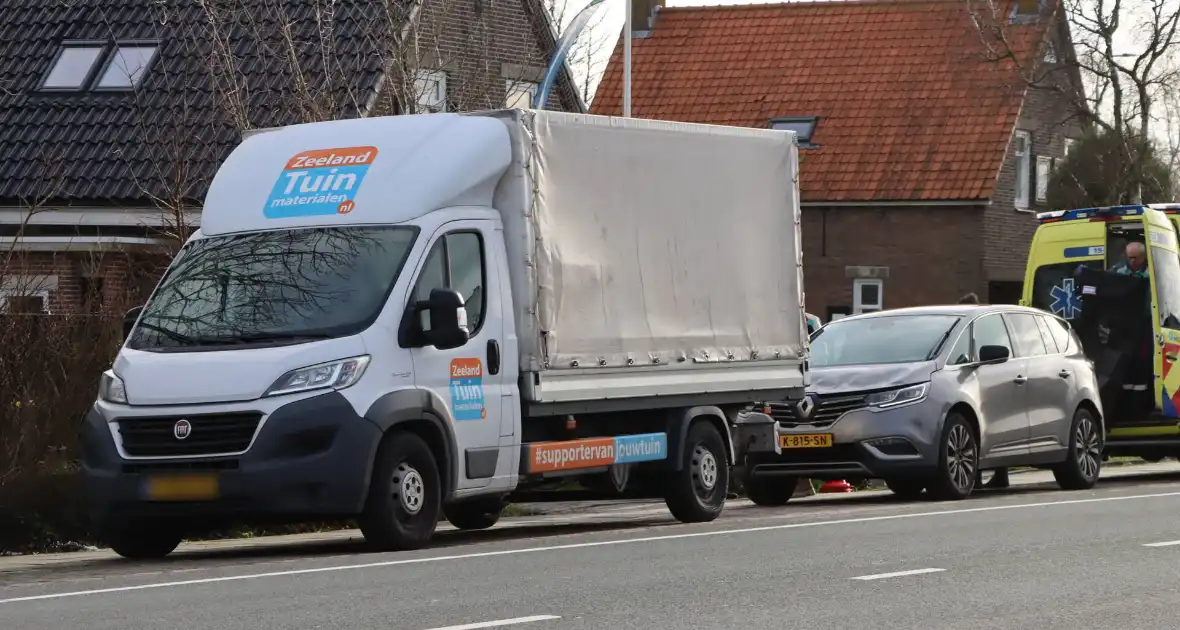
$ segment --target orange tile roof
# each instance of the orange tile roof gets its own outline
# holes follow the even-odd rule
[[[633,39],[632,114],[638,117],[765,128],[776,117],[821,116],[811,141],[820,147],[801,151],[803,200],[813,201],[966,200],[991,198],[1026,89],[1013,64],[983,61],[983,46],[963,0],[849,0],[833,2],[666,8],[659,13],[650,37]],[[615,49],[592,106],[593,114],[622,115],[622,42]],[[1033,26],[1005,26],[1007,35],[1024,58],[1044,36],[1048,18]]]

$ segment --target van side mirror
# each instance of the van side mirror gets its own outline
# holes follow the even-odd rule
[[[1009,348],[1004,346],[990,345],[986,345],[979,348],[979,362],[982,364],[993,364],[1006,362],[1011,356]]]
[[[145,306],[137,306],[125,312],[123,319],[123,339],[126,340],[131,334],[138,319]]]
[[[426,334],[426,340],[439,350],[447,350],[461,347],[467,343],[470,335],[467,325],[467,316],[464,301],[461,295],[452,289],[438,288],[432,290],[426,306],[429,315],[430,329]]]

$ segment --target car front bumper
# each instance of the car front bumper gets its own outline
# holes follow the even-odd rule
[[[737,444],[741,446],[747,473],[755,475],[802,476],[816,478],[877,478],[921,475],[935,469],[938,463],[938,439],[945,413],[929,400],[894,408],[877,410],[865,408],[850,411],[829,424],[810,425],[802,424],[787,426],[765,413],[749,413],[739,416],[734,429]],[[789,448],[790,436],[830,435],[830,447]]]

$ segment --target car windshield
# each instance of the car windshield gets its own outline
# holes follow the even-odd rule
[[[810,341],[811,355],[809,366],[820,367],[919,362],[929,360],[936,356],[951,331],[960,318],[952,315],[883,315],[868,318],[839,320],[828,324],[817,332]]]
[[[374,321],[400,272],[417,233],[417,228],[384,226],[288,229],[208,238],[191,242],[184,248],[153,295],[127,345],[140,350],[172,351],[230,344],[261,344],[290,343],[356,334]]]

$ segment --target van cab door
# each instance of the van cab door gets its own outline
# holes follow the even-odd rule
[[[498,235],[496,222],[491,220],[462,220],[445,223],[432,236],[409,299],[410,303],[426,300],[434,288],[448,288],[457,291],[465,301],[470,339],[460,348],[440,350],[430,345],[411,349],[416,387],[431,391],[445,402],[456,443],[457,465],[456,491],[487,487],[504,464],[500,446],[503,389],[516,383],[504,383],[504,349],[505,317],[495,247]],[[419,325],[423,331],[429,330],[429,313],[421,312]]]
[[[1153,297],[1152,304],[1153,331],[1156,342],[1154,346],[1154,363],[1155,401],[1157,407],[1165,417],[1180,419],[1180,369],[1175,369],[1180,360],[1180,251],[1175,230],[1165,213],[1149,208],[1144,210],[1145,243],[1148,251],[1148,272]]]

